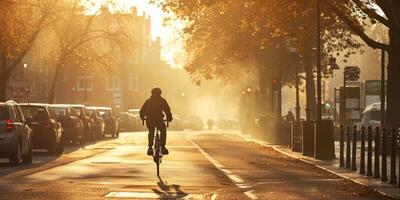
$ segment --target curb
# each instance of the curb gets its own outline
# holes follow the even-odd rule
[[[268,142],[257,139],[255,139],[250,136],[246,136],[242,135],[243,139],[244,138],[250,139],[253,142],[262,146],[266,147],[270,147],[274,149],[276,151],[291,158],[299,160],[303,162],[314,166],[320,169],[335,175],[344,179],[369,188],[375,192],[376,192],[386,197],[393,199],[399,199],[399,198],[383,192],[369,185],[356,180],[349,177],[333,171],[322,166],[314,163],[310,161],[304,159],[300,157],[286,152],[279,149],[276,145],[270,144]]]

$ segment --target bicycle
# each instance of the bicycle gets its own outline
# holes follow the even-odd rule
[[[157,170],[157,176],[160,177],[160,165],[162,162],[162,158],[163,156],[162,152],[162,148],[159,131],[157,127],[157,123],[159,122],[156,122],[155,128],[155,132],[153,149],[153,153],[152,158],[153,156],[153,161],[155,162]],[[169,122],[165,120],[163,120],[163,122],[166,121],[167,123],[167,127],[169,127]],[[145,120],[142,120],[142,124],[144,127],[144,124]]]

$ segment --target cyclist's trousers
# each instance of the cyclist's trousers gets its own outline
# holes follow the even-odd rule
[[[155,127],[157,126],[157,128],[160,132],[161,147],[166,145],[166,126],[164,122],[162,121],[147,120],[146,123],[147,127],[149,131],[148,136],[148,146],[151,147],[153,146],[154,140]]]

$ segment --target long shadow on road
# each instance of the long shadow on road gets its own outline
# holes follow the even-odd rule
[[[156,184],[160,187],[158,188],[152,188],[153,192],[159,195],[161,200],[180,199],[184,198],[185,197],[189,195],[185,192],[181,190],[181,186],[179,185],[173,184],[169,184],[163,180],[161,179],[163,178],[159,177],[159,182]]]

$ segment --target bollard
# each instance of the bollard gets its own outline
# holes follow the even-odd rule
[[[360,158],[360,169],[359,173],[361,174],[365,174],[366,173],[365,168],[365,127],[362,127],[361,130],[361,141]]]
[[[350,127],[347,127],[346,142],[346,168],[349,169],[351,168],[351,165],[350,160],[351,162],[350,153],[351,153],[350,150],[350,133],[351,135],[350,131]]]
[[[397,131],[396,129],[392,129],[391,134],[391,162],[390,179],[389,183],[391,184],[395,184],[397,182],[396,177],[396,155],[397,137]]]
[[[356,154],[357,156],[357,126],[355,126],[353,127],[352,140],[352,157],[351,170],[353,171],[357,171]]]
[[[340,165],[338,166],[343,167],[344,167],[344,127],[343,124],[340,128]]]
[[[384,127],[381,131],[381,151],[382,155],[381,173],[381,180],[382,182],[386,182],[388,181],[387,172],[387,139],[386,130]]]
[[[372,169],[372,129],[370,125],[367,130],[367,141],[368,145],[367,160],[367,171],[366,175],[369,176],[373,176]]]
[[[380,169],[379,171],[380,165],[380,161],[379,163],[380,157],[380,128],[378,127],[376,127],[375,132],[375,144],[374,153],[375,151],[374,158],[374,173],[373,178],[377,179],[380,178]]]

